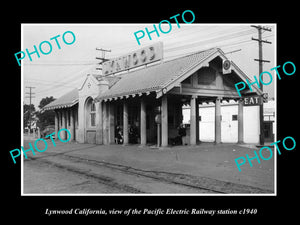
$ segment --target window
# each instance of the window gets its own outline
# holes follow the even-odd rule
[[[201,85],[215,85],[216,79],[216,73],[213,69],[208,67],[209,68],[204,67],[206,68],[201,68],[201,69],[197,71],[198,80],[198,84]]]
[[[95,125],[95,119],[96,113],[95,104],[93,101],[91,105],[90,118],[90,124],[93,128]]]
[[[232,121],[236,121],[238,119],[237,116],[238,115],[232,115]]]

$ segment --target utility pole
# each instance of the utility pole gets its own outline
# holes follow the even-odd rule
[[[25,88],[29,88],[29,93],[27,92],[24,94],[29,94],[29,96],[25,96],[25,98],[29,98],[30,99],[29,108],[29,130],[31,130],[31,99],[35,97],[35,96],[32,95],[34,94],[36,94],[31,91],[31,90],[36,87],[33,87],[30,86]]]
[[[258,31],[258,39],[252,37],[252,40],[258,41],[259,51],[259,59],[254,59],[254,60],[259,62],[259,76],[263,71],[263,63],[265,62],[270,63],[270,61],[268,60],[264,60],[263,57],[263,52],[262,43],[272,44],[271,43],[271,42],[264,40],[262,40],[262,30],[271,32],[272,30],[269,28],[260,26],[252,25],[250,26],[253,27],[257,29]],[[263,104],[262,97],[261,95],[260,114],[260,145],[264,145],[264,125],[263,121],[264,117],[263,110]],[[259,85],[262,92],[263,92],[263,86],[259,78]],[[262,76],[261,79],[263,79]]]
[[[109,60],[107,59],[105,59],[105,53],[107,52],[111,52],[111,50],[104,49],[100,48],[101,49],[97,48],[95,49],[102,52],[102,57],[97,57],[95,58],[102,61],[98,64],[102,65],[103,63],[104,62]],[[102,70],[102,68],[95,68],[98,70]]]

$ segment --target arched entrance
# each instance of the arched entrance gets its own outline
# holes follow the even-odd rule
[[[84,109],[85,115],[84,114],[85,124],[84,122],[85,128],[85,143],[96,144],[96,109],[95,104],[92,97],[88,97],[86,100]]]

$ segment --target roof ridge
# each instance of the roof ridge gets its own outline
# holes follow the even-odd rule
[[[166,61],[162,62],[165,63],[172,62],[172,61],[180,59],[191,56],[191,55],[195,55],[201,53],[206,52],[210,50],[219,50],[219,48],[215,47],[211,47],[213,48],[209,48],[204,50],[199,51],[199,50],[194,52],[188,53],[187,54],[180,57],[179,57]]]
[[[157,63],[152,65],[152,63],[147,64],[150,65],[145,67],[143,64],[143,67],[140,68],[132,71],[128,71],[127,73],[121,74],[116,74],[118,75],[113,74],[112,77],[115,77],[120,76],[121,80],[123,76],[123,75],[127,75],[134,74],[136,72],[154,67],[160,66],[164,64],[166,64],[170,62],[192,56],[193,55],[194,55],[205,52],[212,50],[219,50],[219,48],[215,47],[214,47],[203,50],[199,51],[199,50],[180,57],[175,58],[167,61],[162,60],[162,62],[161,63]],[[101,76],[103,76],[102,74]]]

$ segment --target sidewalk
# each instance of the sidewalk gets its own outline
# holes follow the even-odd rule
[[[38,136],[32,133],[30,135],[27,133],[23,133],[23,139],[29,141],[34,141],[39,138]]]
[[[147,147],[140,147],[136,145],[127,146],[117,145],[110,145],[106,146],[102,145],[67,143],[62,143],[56,142],[56,147],[53,146],[50,140],[47,151],[40,153],[38,152],[35,157],[45,157],[56,154],[63,154],[101,162],[107,162],[127,166],[133,168],[149,171],[159,171],[184,174],[215,179],[217,180],[251,186],[268,190],[273,194],[274,188],[274,159],[266,161],[261,160],[260,165],[256,160],[252,160],[253,168],[247,163],[241,166],[242,171],[238,172],[234,159],[249,154],[249,157],[253,155],[253,149],[247,148],[232,144],[222,144],[216,145],[212,143],[202,143],[195,147],[178,146],[164,149],[160,149]]]

